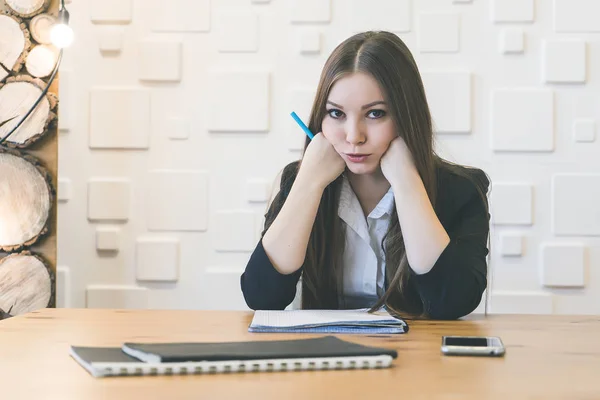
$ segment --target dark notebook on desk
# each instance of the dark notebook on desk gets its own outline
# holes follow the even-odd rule
[[[392,350],[368,346],[342,340],[332,335],[319,338],[295,340],[234,342],[218,343],[123,343],[122,350],[126,353],[143,361],[160,363],[192,361],[217,361],[267,359],[296,358],[365,356],[388,355],[396,357],[396,352]]]
[[[273,371],[289,371],[304,370],[385,368],[391,366],[392,360],[397,357],[397,351],[389,349],[362,345],[342,340],[332,336],[318,338],[278,341],[265,341],[209,343],[124,343],[121,348],[71,346],[71,356],[95,377],[127,375],[149,375]]]

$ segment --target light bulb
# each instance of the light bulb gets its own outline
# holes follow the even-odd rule
[[[56,47],[60,48],[64,48],[69,46],[73,43],[74,35],[73,30],[67,25],[62,23],[58,23],[53,26],[50,33],[50,37],[52,42]]]
[[[69,26],[69,13],[64,7],[64,2],[63,7],[59,10],[57,19],[57,23],[52,27],[50,34],[50,38],[52,42],[56,47],[60,48],[64,48],[70,46],[73,41],[74,37],[73,30]]]

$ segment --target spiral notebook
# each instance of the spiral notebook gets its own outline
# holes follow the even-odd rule
[[[367,309],[337,310],[301,310],[256,310],[248,330],[252,332],[293,333],[333,333],[384,334],[400,334],[408,332],[409,326],[403,319],[392,316],[385,308],[370,314]]]
[[[318,338],[290,340],[204,343],[125,343],[120,347],[97,347],[71,346],[70,356],[94,377],[150,375],[170,375],[245,372],[259,372],[346,369],[370,369],[390,367],[397,354],[395,350],[359,344],[342,340],[333,336],[327,336]]]

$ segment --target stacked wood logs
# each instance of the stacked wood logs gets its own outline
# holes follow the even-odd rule
[[[50,170],[56,170],[56,142],[58,97],[50,90],[43,97],[35,109],[23,122],[0,146],[0,320],[46,307],[55,307],[55,243],[43,244],[50,234],[54,237],[56,176]],[[6,137],[23,119],[49,83],[49,78],[58,61],[58,50],[51,44],[49,32],[56,20],[53,11],[57,10],[57,0],[0,0],[0,139]],[[43,249],[50,249],[47,254],[43,254]]]

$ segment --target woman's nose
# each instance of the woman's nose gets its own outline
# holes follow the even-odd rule
[[[365,142],[365,137],[363,127],[358,123],[348,123],[346,127],[346,141],[352,144],[357,144]]]

